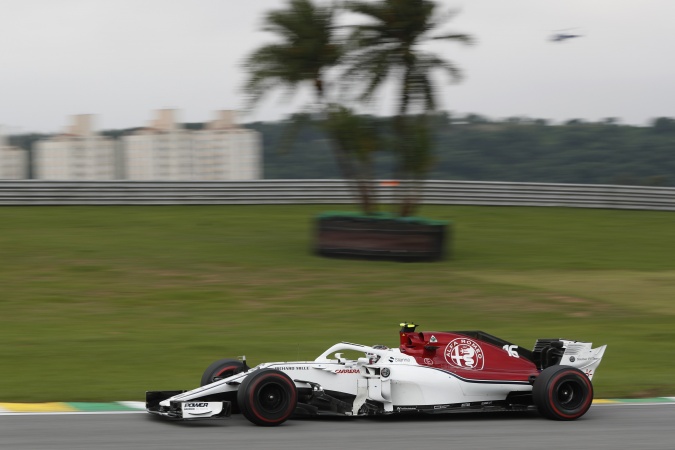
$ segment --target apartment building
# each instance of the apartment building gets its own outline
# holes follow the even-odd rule
[[[250,180],[262,178],[262,168],[260,140],[257,132],[240,127],[235,124],[233,111],[219,111],[216,119],[210,122],[201,130],[193,131],[182,128],[177,121],[175,110],[166,109],[157,111],[156,119],[147,126],[123,138],[125,178],[131,180],[164,180],[168,181],[191,180],[197,181],[218,180]]]
[[[62,133],[36,143],[33,160],[34,177],[43,180],[70,180],[74,181],[123,179],[142,181],[197,181],[220,180],[253,180],[262,178],[262,163],[261,140],[258,132],[237,126],[234,111],[218,111],[215,119],[209,122],[201,130],[187,130],[177,120],[177,111],[170,109],[158,110],[155,118],[146,127],[140,128],[118,140],[93,133],[93,115],[73,115],[73,124]]]
[[[129,180],[164,180],[171,181],[192,180],[196,179],[193,160],[192,135],[190,131],[182,128],[175,120],[176,110],[165,109],[157,112],[157,118],[146,127],[140,129],[122,138],[124,153],[125,178]]]
[[[26,179],[28,175],[28,156],[26,151],[20,148],[8,145],[8,138],[0,131],[0,180],[5,180]]]
[[[201,179],[206,180],[254,180],[262,178],[262,167],[261,140],[258,132],[240,127],[236,125],[234,111],[224,111],[217,111],[216,119],[206,124],[204,129],[195,132],[194,140],[195,154],[195,164]]]
[[[73,117],[73,124],[63,133],[38,142],[35,149],[34,160],[35,178],[45,180],[69,180],[76,181],[99,180],[111,180],[119,178],[116,161],[116,144],[113,139],[95,134],[92,127],[93,115],[78,115]]]

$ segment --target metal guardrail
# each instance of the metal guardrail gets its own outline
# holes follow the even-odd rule
[[[0,181],[0,205],[192,205],[247,204],[342,204],[355,202],[350,186],[342,180],[268,180],[212,182],[188,182],[88,181],[81,182],[21,180],[17,181]],[[675,187],[642,187],[630,186],[455,181],[426,181],[423,190],[423,203],[445,205],[542,206],[658,210],[675,211]],[[391,204],[396,193],[396,186],[375,182],[378,201]]]

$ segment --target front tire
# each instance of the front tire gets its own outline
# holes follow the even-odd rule
[[[289,419],[294,412],[297,404],[297,392],[294,382],[283,372],[272,369],[261,369],[246,377],[241,384],[237,393],[237,402],[242,413],[248,420],[257,425],[266,426],[277,426]]]
[[[200,386],[204,386],[220,380],[245,371],[248,370],[244,362],[232,359],[222,359],[215,362],[208,366],[201,377]]]
[[[535,380],[532,393],[534,402],[540,414],[547,418],[555,420],[576,420],[585,414],[591,406],[593,398],[593,387],[589,378],[577,368],[561,365],[556,365],[544,369]]]

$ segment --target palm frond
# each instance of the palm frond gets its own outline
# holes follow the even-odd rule
[[[432,53],[423,53],[425,54],[420,54],[418,59],[421,67],[422,67],[428,72],[435,69],[441,70],[441,71],[446,73],[452,82],[460,82],[463,78],[463,72],[454,64],[451,61],[443,59]]]
[[[281,86],[293,91],[303,84],[312,84],[318,98],[323,98],[324,72],[337,64],[343,56],[344,48],[336,38],[334,25],[335,7],[316,6],[311,0],[288,0],[287,8],[268,12],[264,18],[263,30],[273,33],[278,37],[278,44],[266,45],[253,52],[245,61],[244,66],[248,73],[248,78],[244,86],[252,104],[256,103],[269,91]]]
[[[371,98],[376,90],[390,77],[397,72],[403,74],[399,81],[400,89],[399,112],[407,112],[409,101],[431,109],[436,108],[435,91],[429,73],[438,70],[446,72],[454,82],[461,79],[461,73],[455,65],[435,55],[423,52],[418,48],[423,42],[431,40],[442,40],[453,41],[469,45],[474,41],[470,35],[461,33],[447,33],[432,35],[439,27],[450,19],[456,13],[438,14],[437,3],[432,0],[380,0],[376,2],[370,2],[354,0],[347,2],[346,8],[365,17],[368,22],[354,26],[350,39],[351,58],[347,61],[351,68],[345,73],[361,76],[367,83],[362,96],[363,99]]]

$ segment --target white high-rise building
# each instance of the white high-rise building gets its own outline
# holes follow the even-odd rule
[[[131,180],[196,180],[194,173],[192,141],[192,133],[180,127],[175,120],[175,111],[170,109],[159,110],[156,119],[146,127],[122,138],[125,156],[125,178]]]
[[[27,159],[27,152],[19,147],[9,146],[7,138],[0,128],[0,179],[6,180],[11,179],[27,179]]]
[[[63,133],[37,143],[34,161],[35,174],[37,179],[50,180],[71,180],[75,181],[94,180],[112,180],[117,178],[115,159],[115,143],[113,139],[95,134],[92,130],[92,115],[78,115],[73,117],[73,125]]]
[[[215,121],[209,122],[203,130],[195,131],[185,130],[177,124],[174,110],[159,110],[156,118],[149,126],[123,138],[125,153],[126,178],[130,180],[249,180],[262,178],[260,140],[257,132],[239,127],[234,123],[234,113],[230,111],[220,111]]]
[[[240,127],[236,125],[234,112],[225,110],[217,112],[217,118],[206,125],[204,129],[195,132],[195,144],[196,166],[201,180],[253,180],[262,178],[262,168],[261,145],[259,133]]]

